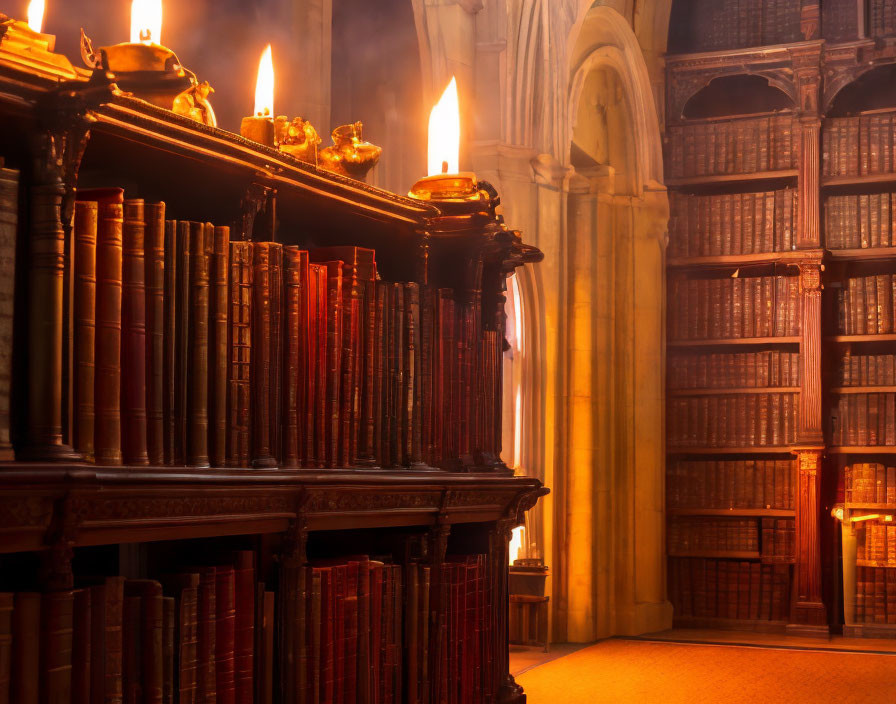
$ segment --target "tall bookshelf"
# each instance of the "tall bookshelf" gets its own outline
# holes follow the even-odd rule
[[[892,104],[880,103],[896,57],[895,6],[886,0],[783,3],[770,0],[713,3],[673,2],[667,71],[666,118],[666,174],[671,204],[669,256],[667,478],[669,589],[677,625],[716,626],[823,634],[844,621],[856,634],[856,583],[875,582],[867,555],[856,562],[857,543],[864,550],[866,525],[890,522],[887,505],[854,503],[847,479],[858,465],[893,466],[894,439],[887,440],[887,415],[893,388],[883,356],[896,338],[885,293],[892,294],[896,269],[890,199],[894,181]],[[848,510],[841,546],[834,550],[837,525],[829,513],[839,500]],[[862,513],[884,512],[869,522],[847,520]],[[846,314],[846,307],[861,297],[863,313]],[[879,424],[870,435],[871,417]]]
[[[0,640],[0,701],[165,701],[313,702],[526,701],[508,670],[508,544],[512,530],[547,489],[532,478],[516,477],[501,461],[500,401],[505,279],[517,266],[542,258],[496,213],[497,199],[487,185],[464,202],[422,202],[337,176],[221,129],[208,127],[118,91],[107,72],[61,74],[59,64],[16,53],[0,35],[0,157]]]

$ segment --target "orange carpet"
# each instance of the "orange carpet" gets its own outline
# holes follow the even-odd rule
[[[529,704],[579,703],[594,704],[599,702],[651,704],[656,703],[800,704],[896,703],[896,655],[788,650],[766,648],[665,643],[610,639],[535,667],[516,677],[527,693]]]

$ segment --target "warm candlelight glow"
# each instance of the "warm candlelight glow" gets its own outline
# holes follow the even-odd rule
[[[27,23],[32,30],[38,33],[42,33],[42,26],[45,8],[45,4],[44,0],[31,0],[31,1],[28,7],[28,18]]]
[[[440,99],[433,108],[430,116],[428,138],[428,175],[432,176],[444,173],[455,174],[459,172],[460,119],[456,80],[453,76]]]
[[[511,538],[509,542],[508,549],[509,564],[513,565],[515,560],[518,559],[523,547],[523,543],[525,532],[525,526],[518,526],[512,530]]]
[[[261,56],[259,64],[255,95],[255,115],[269,117],[273,118],[274,113],[273,109],[274,87],[274,72],[272,60],[272,48],[269,44]]]
[[[162,44],[160,39],[162,22],[162,0],[132,0],[130,39],[131,43]]]

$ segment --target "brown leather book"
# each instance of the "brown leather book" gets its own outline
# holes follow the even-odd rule
[[[175,402],[174,407],[175,459],[174,464],[183,465],[187,463],[188,392],[191,378],[190,369],[192,299],[191,294],[191,223],[178,221],[177,226],[176,286],[175,319]]]
[[[12,616],[12,640],[10,701],[19,704],[37,704],[40,700],[39,685],[41,681],[40,664],[40,640],[39,636],[41,620],[41,595],[37,593],[21,592],[15,594],[14,609]]]
[[[163,430],[164,462],[168,465],[174,465],[176,457],[176,368],[177,312],[178,254],[178,230],[176,221],[168,220],[165,224],[164,267],[164,338],[163,361]]]
[[[78,201],[75,205],[74,236],[74,291],[73,295],[74,335],[74,366],[73,385],[75,411],[73,421],[74,448],[83,454],[87,462],[94,459],[95,412],[94,401],[95,384],[96,296],[96,259],[98,207],[96,202]]]
[[[121,704],[123,696],[122,669],[122,649],[123,599],[124,577],[117,576],[104,579],[102,583],[91,587],[91,704]]]
[[[133,595],[123,597],[122,642],[122,680],[123,704],[140,704],[144,698],[143,681],[142,655],[143,641],[142,597]]]
[[[213,233],[213,251],[211,259],[210,306],[209,375],[209,461],[212,466],[221,467],[226,466],[227,432],[227,412],[229,357],[228,352],[228,315],[229,297],[228,284],[229,262],[229,227],[215,227]]]
[[[145,206],[144,260],[145,264],[146,305],[146,385],[147,451],[149,463],[156,466],[164,464],[165,380],[165,248],[166,228],[164,203],[150,203]]]
[[[103,465],[118,465],[122,463],[121,406],[122,290],[123,189],[112,189],[79,191],[79,199],[98,202],[97,244],[96,249],[96,281],[95,386],[94,396],[95,408],[95,463]]]
[[[426,285],[420,292],[419,372],[421,432],[421,453],[423,461],[432,464],[434,446],[432,429],[434,412],[433,403],[433,336],[434,290]],[[483,341],[479,340],[482,351],[482,376],[486,377],[485,372],[486,358]],[[481,379],[483,400],[488,400],[486,378]],[[480,446],[485,442],[480,427]],[[484,418],[487,411],[483,408],[480,418]]]
[[[252,374],[251,363],[252,344],[251,333],[253,297],[253,271],[252,244],[248,242],[230,242],[229,319],[228,323],[229,337],[228,426],[227,465],[233,467],[248,467],[250,459],[250,415]]]
[[[162,704],[174,704],[175,681],[176,681],[174,664],[175,660],[176,606],[176,600],[172,597],[162,597],[162,604]]]
[[[273,359],[273,326],[272,291],[274,284],[271,269],[272,256],[278,256],[280,245],[270,242],[257,242],[252,244],[253,254],[253,277],[252,366],[252,401],[251,408],[252,430],[252,467],[276,467],[274,454],[271,410],[272,386],[274,377],[272,373]]]
[[[144,248],[145,222],[144,201],[140,199],[129,199],[124,202],[122,281],[121,397],[122,429],[122,450],[124,463],[131,465],[148,465],[147,441],[146,392],[146,309],[145,286],[145,255]]]
[[[389,381],[390,391],[390,399],[388,415],[390,424],[389,433],[389,461],[392,466],[400,466],[403,461],[402,440],[404,431],[402,427],[404,399],[403,392],[403,383],[405,375],[404,362],[405,345],[404,341],[405,333],[405,307],[404,284],[396,283],[392,286],[391,301],[392,322],[390,326],[389,353],[391,364]]]
[[[283,260],[282,245],[278,243],[271,243],[270,260],[270,375],[271,385],[269,391],[270,446],[272,455],[278,464],[280,460],[282,391],[283,337]]]
[[[145,579],[127,579],[124,586],[125,604],[133,606],[132,599],[138,599],[139,617],[140,621],[139,625],[133,623],[133,615],[125,624],[137,629],[140,644],[129,642],[129,633],[125,631],[125,653],[129,652],[129,648],[136,647],[139,654],[139,672],[136,676],[139,681],[142,692],[142,700],[146,704],[162,704],[163,678],[163,597],[161,584],[157,581]]]
[[[342,343],[343,327],[342,323],[343,309],[343,265],[341,261],[322,262],[327,268],[326,362],[325,449],[325,466],[329,468],[338,467],[341,456],[339,443],[341,428],[341,377],[343,348]]]
[[[215,570],[216,609],[215,613],[216,627],[215,652],[216,694],[218,704],[235,704],[234,658],[234,642],[236,613],[235,598],[234,570],[232,566],[217,566]]]
[[[404,287],[405,326],[404,369],[402,392],[402,465],[418,465],[422,459],[420,448],[422,440],[421,431],[419,372],[419,351],[420,309],[419,286],[415,283],[406,283]],[[467,378],[472,382],[472,365],[467,369]],[[472,399],[468,393],[468,400],[472,409]],[[472,338],[469,353],[472,354]],[[469,417],[467,422],[473,422]]]
[[[302,353],[302,341],[307,338],[306,332],[302,327],[302,305],[305,283],[302,279],[302,259],[307,260],[307,253],[294,246],[283,247],[284,269],[284,334],[282,414],[282,466],[287,467],[298,467],[300,463],[300,438],[299,421],[300,413],[304,418],[304,389],[302,383],[305,357]]]
[[[308,420],[309,430],[312,434],[313,442],[309,447],[308,467],[324,467],[326,459],[326,432],[327,418],[326,414],[327,372],[327,269],[325,265],[309,264],[309,275],[311,282],[309,289],[309,324],[311,331],[311,347],[309,351],[309,366],[312,371],[309,375],[309,407],[311,414]]]
[[[235,700],[237,704],[253,704],[255,688],[255,673],[256,587],[254,561],[254,552],[250,550],[237,551],[234,557],[234,593],[235,615],[234,638],[234,658]]]
[[[10,686],[12,659],[13,613],[15,594],[3,591],[0,595],[0,704],[9,704]]]
[[[12,169],[0,168],[0,253],[0,333],[0,459],[13,459],[12,447],[10,435],[10,399],[13,340],[13,314],[17,231],[18,221],[18,190],[19,172]]]
[[[75,590],[73,598],[73,640],[72,663],[72,704],[90,704],[91,688],[91,651],[93,645],[91,639],[92,626],[91,619],[91,590],[87,588]]]
[[[67,702],[71,700],[72,668],[73,591],[61,591],[42,594],[40,610],[40,702]]]
[[[214,567],[201,567],[196,569],[200,576],[198,592],[198,645],[197,668],[197,703],[202,704],[216,704],[216,666],[215,662],[216,652],[216,571]]]
[[[195,573],[185,573],[164,577],[163,582],[166,592],[173,595],[175,602],[174,667],[174,678],[178,704],[195,704],[197,698],[198,614],[198,603],[199,575]]]
[[[188,386],[187,433],[187,466],[208,467],[209,399],[209,276],[210,256],[213,243],[213,226],[198,222],[190,222],[190,301],[191,307],[190,318]]]

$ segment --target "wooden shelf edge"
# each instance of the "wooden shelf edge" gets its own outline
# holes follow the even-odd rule
[[[738,387],[715,389],[711,388],[691,389],[670,389],[668,395],[672,397],[706,396],[715,395],[744,394],[777,393],[800,393],[801,387]]]
[[[792,179],[798,177],[798,169],[787,169],[783,170],[765,171],[735,174],[712,175],[685,177],[666,178],[664,185],[670,188],[692,186],[730,185],[740,183],[746,184],[763,181]]]
[[[754,446],[744,447],[707,447],[684,448],[677,447],[671,448],[667,448],[667,453],[674,455],[701,455],[724,454],[791,454],[797,450],[791,446],[766,446],[758,447]]]
[[[846,344],[844,343],[885,342],[892,342],[896,341],[896,333],[888,333],[884,334],[847,335],[837,335],[825,337],[825,341],[835,343]]]
[[[789,509],[755,509],[743,508],[721,509],[693,509],[669,508],[666,515],[677,516],[710,516],[725,517],[729,516],[734,517],[779,517],[784,518],[791,517],[795,517],[795,510]]]
[[[824,250],[791,250],[789,251],[740,254],[675,257],[667,259],[668,268],[708,268],[724,266],[731,267],[738,267],[754,265],[781,263],[794,263],[809,260],[822,260]]]
[[[826,449],[829,454],[896,454],[896,446],[833,446]]]
[[[676,53],[667,55],[665,59],[670,70],[674,70],[676,63],[698,59],[703,59],[715,57],[748,56],[754,55],[761,56],[779,53],[786,56],[789,49],[819,46],[825,43],[823,39],[812,39],[769,45],[759,45],[747,47]],[[700,71],[706,71],[702,67]]]
[[[837,261],[872,261],[896,259],[896,247],[874,247],[870,248],[829,249],[831,259]]]
[[[859,394],[882,393],[892,393],[896,392],[896,385],[884,385],[882,386],[845,386],[831,387],[829,390],[830,393],[841,394]]]
[[[896,569],[896,562],[880,561],[876,560],[860,559],[856,558],[856,567],[862,567],[883,568],[890,569]]]
[[[674,340],[666,343],[671,348],[706,347],[711,346],[736,346],[800,344],[801,338],[797,336],[781,336],[779,337],[761,337],[739,338],[732,338],[701,340]]]
[[[896,510],[896,504],[865,502],[845,502],[843,505],[846,510],[880,510],[892,512]]]
[[[668,552],[667,556],[671,558],[697,558],[720,559],[760,560],[762,555],[757,551],[724,551],[702,550],[695,550],[682,553]]]
[[[841,186],[866,185],[896,183],[896,172],[884,173],[870,174],[858,176],[832,176],[822,177],[821,182],[822,188],[831,188]]]

